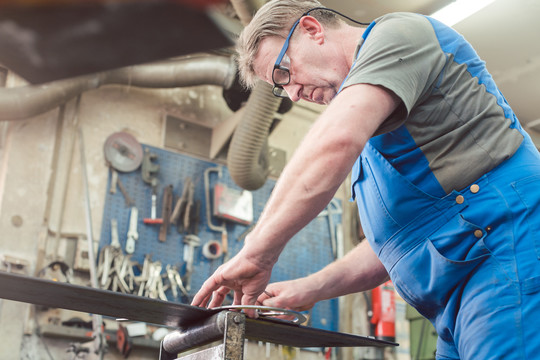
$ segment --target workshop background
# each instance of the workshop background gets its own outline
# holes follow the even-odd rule
[[[323,107],[302,102],[294,104],[272,98],[266,85],[258,86],[251,94],[241,91],[236,81],[230,40],[263,1],[183,1],[181,14],[156,12],[154,7],[167,1],[145,2],[143,22],[137,12],[124,11],[131,2],[103,1],[106,16],[97,11],[89,17],[69,11],[70,1],[39,2],[14,0],[0,4],[0,246],[1,270],[90,286],[88,255],[89,220],[97,267],[111,276],[100,276],[100,287],[187,303],[203,280],[222,262],[241,248],[242,240],[256,220],[280,172]],[[453,25],[477,50],[522,123],[540,145],[540,22],[540,0],[493,0],[481,10]],[[246,359],[434,359],[435,337],[431,326],[401,300],[388,284],[371,293],[355,294],[317,306],[310,315],[310,326],[358,334],[393,337],[401,346],[385,353],[368,348],[340,349],[291,349],[272,344],[248,343]],[[88,339],[90,315],[0,300],[0,359],[71,359]],[[346,252],[363,239],[353,204],[349,202],[348,186],[344,183],[332,204],[290,243],[273,276],[273,280],[308,275]],[[360,21],[370,21],[386,12],[405,11],[432,14],[449,4],[450,0],[379,1],[373,0],[329,0],[321,2]],[[106,329],[111,338],[107,359],[125,358],[116,342],[119,331],[125,331],[133,343],[129,359],[157,359],[159,340],[167,330],[149,324],[121,323],[106,318]],[[113,269],[103,270],[104,255],[117,258],[118,273],[124,258],[139,263],[141,272],[122,274],[122,282]],[[141,290],[141,274],[146,258],[146,271],[158,271],[161,285]],[[376,333],[375,318],[387,319],[389,314],[395,318],[395,334]],[[137,234],[130,259],[126,250],[133,208],[137,208]],[[184,293],[173,275],[176,270],[185,279],[192,263],[192,289]],[[182,215],[164,232],[163,213],[173,214],[177,202]],[[213,4],[211,15],[197,19],[192,4]],[[114,228],[118,229],[121,256],[110,247]],[[199,237],[190,262],[188,234]],[[52,31],[54,23],[46,24],[45,16],[53,16],[60,30]],[[100,37],[100,24],[111,31]],[[382,300],[392,296],[391,310]],[[160,35],[160,42],[151,41],[154,34]],[[163,198],[168,186],[172,196]],[[153,194],[157,205],[152,213]],[[92,214],[89,219],[86,199]]]

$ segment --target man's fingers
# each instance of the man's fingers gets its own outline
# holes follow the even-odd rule
[[[203,293],[200,290],[194,297],[191,303],[192,307],[193,306],[205,307],[208,302],[210,295]]]
[[[256,302],[259,304],[263,305],[264,302],[268,299],[274,296],[269,291],[265,290],[262,294],[259,295]],[[266,305],[264,306],[269,306],[267,305]]]
[[[234,295],[233,305],[245,305],[242,303],[242,299],[244,294],[240,291],[236,291],[235,290]]]
[[[258,297],[254,296],[246,295],[244,294],[241,298],[241,304],[244,305],[255,305]],[[247,316],[251,318],[257,318],[258,316],[256,311],[252,309],[245,309],[244,311],[246,315]]]
[[[200,289],[194,297],[192,301],[191,305],[196,306],[200,306],[205,307],[211,297],[213,292],[221,287],[221,285],[215,278],[215,276],[212,276],[204,282]]]
[[[225,298],[230,291],[230,288],[222,286],[222,287],[218,289],[219,290],[213,292],[212,297],[212,299],[208,307],[211,308],[217,307],[221,306]]]

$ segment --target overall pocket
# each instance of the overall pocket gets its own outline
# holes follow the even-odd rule
[[[396,287],[401,296],[427,318],[433,320],[445,307],[453,293],[460,290],[472,272],[486,259],[492,254],[484,245],[484,233],[478,238],[480,228],[464,219],[462,215],[458,213],[448,222],[431,234],[408,252],[395,264],[390,273]]]

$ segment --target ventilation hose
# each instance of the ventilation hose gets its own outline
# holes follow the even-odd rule
[[[256,190],[263,186],[268,176],[269,172],[267,141],[269,130],[275,114],[282,100],[271,95],[271,86],[264,82],[260,81],[253,90],[243,110],[243,115],[238,126],[233,135],[229,149],[227,162],[229,169],[230,175],[237,185],[247,190]]]

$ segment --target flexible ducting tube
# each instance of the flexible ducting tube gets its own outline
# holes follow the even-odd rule
[[[216,85],[228,88],[233,84],[236,73],[236,67],[233,60],[229,57],[213,55],[190,57],[143,65],[132,66],[101,73],[62,80],[40,85],[33,85],[11,88],[0,88],[0,120],[19,120],[28,118],[50,110],[66,102],[84,92],[106,85],[114,84],[150,88],[171,88],[201,85]]]
[[[267,141],[269,130],[277,110],[282,99],[272,96],[270,84],[260,81],[253,90],[244,108],[244,112],[239,124],[234,133],[229,147],[227,163],[229,168],[230,175],[237,185],[247,190],[256,190],[263,186],[269,174]]]
[[[227,162],[231,176],[237,185],[247,190],[255,190],[263,186],[269,174],[267,141],[269,130],[275,114],[282,100],[273,96],[269,85],[261,81],[255,87],[246,104],[244,113],[234,134],[229,148]],[[258,7],[256,0],[230,0],[242,23],[246,25],[250,22]]]

